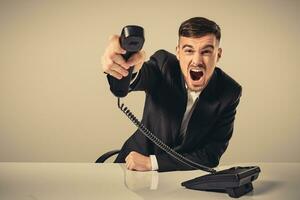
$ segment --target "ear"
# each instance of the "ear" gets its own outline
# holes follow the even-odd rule
[[[218,48],[217,63],[222,56],[222,48]]]
[[[179,61],[179,48],[180,50],[179,45],[177,45],[176,48],[176,56]]]

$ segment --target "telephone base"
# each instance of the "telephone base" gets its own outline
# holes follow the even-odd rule
[[[240,197],[252,191],[253,189],[252,181],[256,180],[260,172],[260,168],[257,166],[253,166],[249,167],[233,167],[225,170],[219,171],[214,174],[209,174],[192,179],[181,183],[181,185],[189,189],[199,190],[204,191],[221,192],[226,193],[231,197],[236,198]]]

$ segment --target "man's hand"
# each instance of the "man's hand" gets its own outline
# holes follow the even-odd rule
[[[137,152],[133,151],[131,151],[128,155],[125,160],[126,162],[126,168],[130,170],[145,171],[150,171],[152,168],[151,161],[149,156],[145,156]]]
[[[137,72],[141,67],[145,60],[146,55],[144,51],[140,51],[134,54],[126,61],[125,60],[121,55],[126,53],[126,51],[125,50],[121,48],[119,41],[119,36],[118,35],[114,35],[110,37],[108,46],[106,48],[101,60],[103,71],[118,79],[120,79],[127,76],[128,75],[128,71],[127,71],[129,67],[134,66],[134,72]]]

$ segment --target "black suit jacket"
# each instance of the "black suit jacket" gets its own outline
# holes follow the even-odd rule
[[[145,91],[146,95],[142,123],[160,139],[166,144],[191,160],[206,166],[213,167],[217,166],[220,158],[226,149],[233,132],[234,119],[241,94],[241,86],[219,68],[215,68],[214,72],[207,86],[201,93],[195,107],[187,127],[187,130],[184,139],[179,134],[181,124],[186,107],[187,101],[187,94],[185,84],[177,58],[172,54],[164,50],[160,50],[151,56],[150,60],[144,63],[137,77],[130,87],[130,91]],[[127,155],[132,151],[136,151],[144,155],[156,155],[159,167],[159,171],[184,170],[190,170],[192,168],[181,163],[167,154],[154,144],[137,130],[124,144],[115,162],[124,162]]]

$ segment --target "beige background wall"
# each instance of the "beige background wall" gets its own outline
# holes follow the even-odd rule
[[[222,163],[266,161],[300,162],[300,146],[299,139],[300,117],[299,44],[300,26],[299,1],[294,0],[270,1],[259,0],[255,1],[202,1],[198,0],[172,1],[129,1],[92,1],[18,1],[0,1],[0,161],[39,161],[92,162],[102,153],[110,149],[119,148],[125,139],[129,137],[135,128],[116,107],[116,100],[110,92],[104,75],[101,70],[100,59],[110,34],[118,33],[125,24],[138,24],[144,27],[146,32],[145,50],[149,56],[161,47],[174,53],[177,40],[177,29],[182,21],[193,16],[204,16],[215,20],[222,28],[222,38],[223,56],[219,64],[223,69],[243,85],[243,94],[236,119],[234,135],[227,151],[222,159]],[[130,95],[124,100],[137,115],[141,117],[145,94],[141,92]]]

